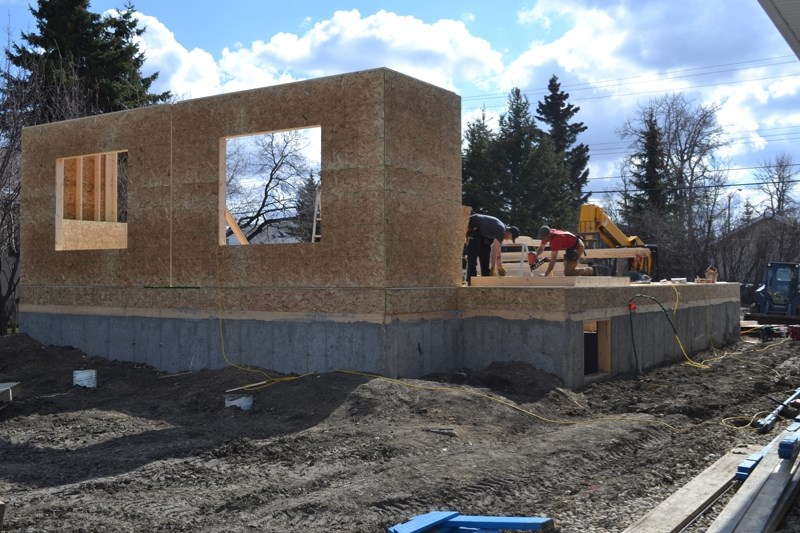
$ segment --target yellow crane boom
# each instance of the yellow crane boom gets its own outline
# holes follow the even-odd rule
[[[637,236],[627,236],[604,212],[603,208],[595,204],[585,204],[581,206],[579,217],[579,232],[585,241],[587,250],[602,248],[630,248],[630,258],[632,262],[632,268],[651,274],[651,263],[650,250],[646,248],[645,242]]]

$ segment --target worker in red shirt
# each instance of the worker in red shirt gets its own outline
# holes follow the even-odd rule
[[[564,250],[564,276],[594,276],[594,269],[590,266],[579,266],[578,261],[581,256],[585,254],[585,249],[583,241],[577,236],[569,232],[556,229],[552,229],[547,226],[543,226],[539,229],[538,236],[541,241],[535,255],[534,260],[543,253],[546,244],[550,244],[551,255],[548,265],[547,271],[541,275],[546,276],[550,275],[556,263],[558,251]]]

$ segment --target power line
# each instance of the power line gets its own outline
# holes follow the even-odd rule
[[[715,83],[699,85],[695,85],[679,90],[692,90],[711,87],[740,84],[777,79],[783,79],[800,77],[800,74],[795,74],[787,75],[783,74],[774,76],[741,80],[737,80]],[[651,90],[619,94],[611,94],[580,97],[574,97],[570,96],[570,101],[578,102],[592,100],[596,100],[637,96],[648,94],[665,93],[667,89],[655,89]],[[470,111],[480,109],[484,109],[485,107],[462,108],[462,111]],[[503,106],[499,104],[488,109],[501,109]]]
[[[662,81],[660,77],[669,76],[669,80],[681,79],[697,76],[749,70],[755,68],[762,68],[797,63],[796,57],[792,55],[785,55],[737,62],[683,69],[670,70],[647,74],[592,82],[587,82],[569,85],[561,85],[561,90],[574,92],[575,91],[591,90],[621,86],[633,83],[642,83],[656,81]],[[485,99],[507,98],[508,93],[491,93],[484,95],[466,96],[462,97],[462,102]],[[550,93],[546,87],[538,89],[522,89],[521,93],[527,95],[546,95]],[[750,65],[748,66],[734,69],[716,70],[706,72],[683,75],[678,74],[700,70],[718,69],[735,65]],[[764,65],[754,64],[769,61],[780,61],[778,62]],[[792,60],[783,61],[792,57]],[[709,85],[722,85],[726,83]],[[624,84],[619,82],[631,82]]]
[[[757,170],[779,168],[777,165],[764,165],[766,166],[746,167],[733,167],[729,168],[713,169],[716,172],[722,173],[727,172],[735,172],[749,170]],[[587,179],[587,181],[598,180],[605,180],[622,179],[622,176],[608,176],[604,177],[591,177]],[[791,163],[793,164],[781,165],[779,167],[799,167],[800,163]],[[792,183],[795,181],[786,181]]]
[[[699,185],[679,187],[675,186],[667,187],[644,189],[627,189],[596,191],[583,191],[587,194],[600,194],[623,193],[629,193],[656,192],[660,191],[664,192],[684,190],[701,189],[716,189],[731,188],[735,187],[740,189],[745,187],[760,186],[766,185],[758,182],[751,183]],[[781,182],[787,184],[800,183],[800,180],[788,180]]]
[[[593,149],[594,143],[590,144],[590,154],[600,156],[617,156],[626,155],[629,153],[628,146],[629,145],[597,149]],[[800,132],[780,136],[774,135],[760,135],[761,140],[771,142],[786,141],[800,139]],[[742,137],[731,141],[725,146],[733,146],[757,144],[760,140],[756,139],[749,139]],[[757,133],[756,129],[753,133]]]

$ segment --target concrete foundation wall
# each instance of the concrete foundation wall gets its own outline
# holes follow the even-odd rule
[[[446,316],[416,319],[405,317],[384,322],[346,321],[323,316],[253,319],[181,316],[101,316],[94,314],[46,313],[25,313],[23,329],[43,343],[76,346],[91,354],[150,365],[171,372],[223,367],[231,364],[253,366],[285,373],[328,372],[340,369],[355,370],[391,376],[419,377],[432,373],[484,367],[495,361],[523,361],[561,378],[567,387],[578,388],[598,378],[641,371],[684,357],[672,326],[688,356],[707,347],[726,345],[738,339],[739,301],[717,298],[713,301],[688,299],[679,305],[676,312],[666,304],[667,314],[656,305],[638,307],[632,318],[619,308],[606,308],[601,315],[592,317],[592,309],[559,319],[536,317],[536,313],[553,314],[534,305],[528,311],[532,316],[468,316],[463,310]],[[584,364],[584,324],[584,320],[610,322],[610,368],[605,372],[587,373]],[[703,286],[702,292],[738,291],[737,284],[720,284],[712,289]],[[564,291],[595,291],[599,289],[560,289]],[[621,300],[629,298],[623,291],[617,291]],[[540,289],[529,289],[532,299]]]

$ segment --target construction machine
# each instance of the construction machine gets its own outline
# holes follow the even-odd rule
[[[785,262],[771,262],[767,264],[764,282],[755,292],[753,297],[754,301],[744,319],[757,321],[761,324],[800,324],[800,317],[797,312],[800,305],[800,295],[798,291],[798,281],[800,277],[800,264]]]
[[[580,210],[578,231],[585,243],[588,257],[595,260],[602,274],[616,276],[621,269],[629,274],[632,280],[647,279],[657,279],[658,275],[657,254],[657,245],[647,244],[637,236],[627,236],[605,213],[602,207],[594,204],[583,204]],[[603,253],[601,249],[616,249],[614,254]],[[623,269],[619,264],[619,260],[626,261],[627,269]]]

